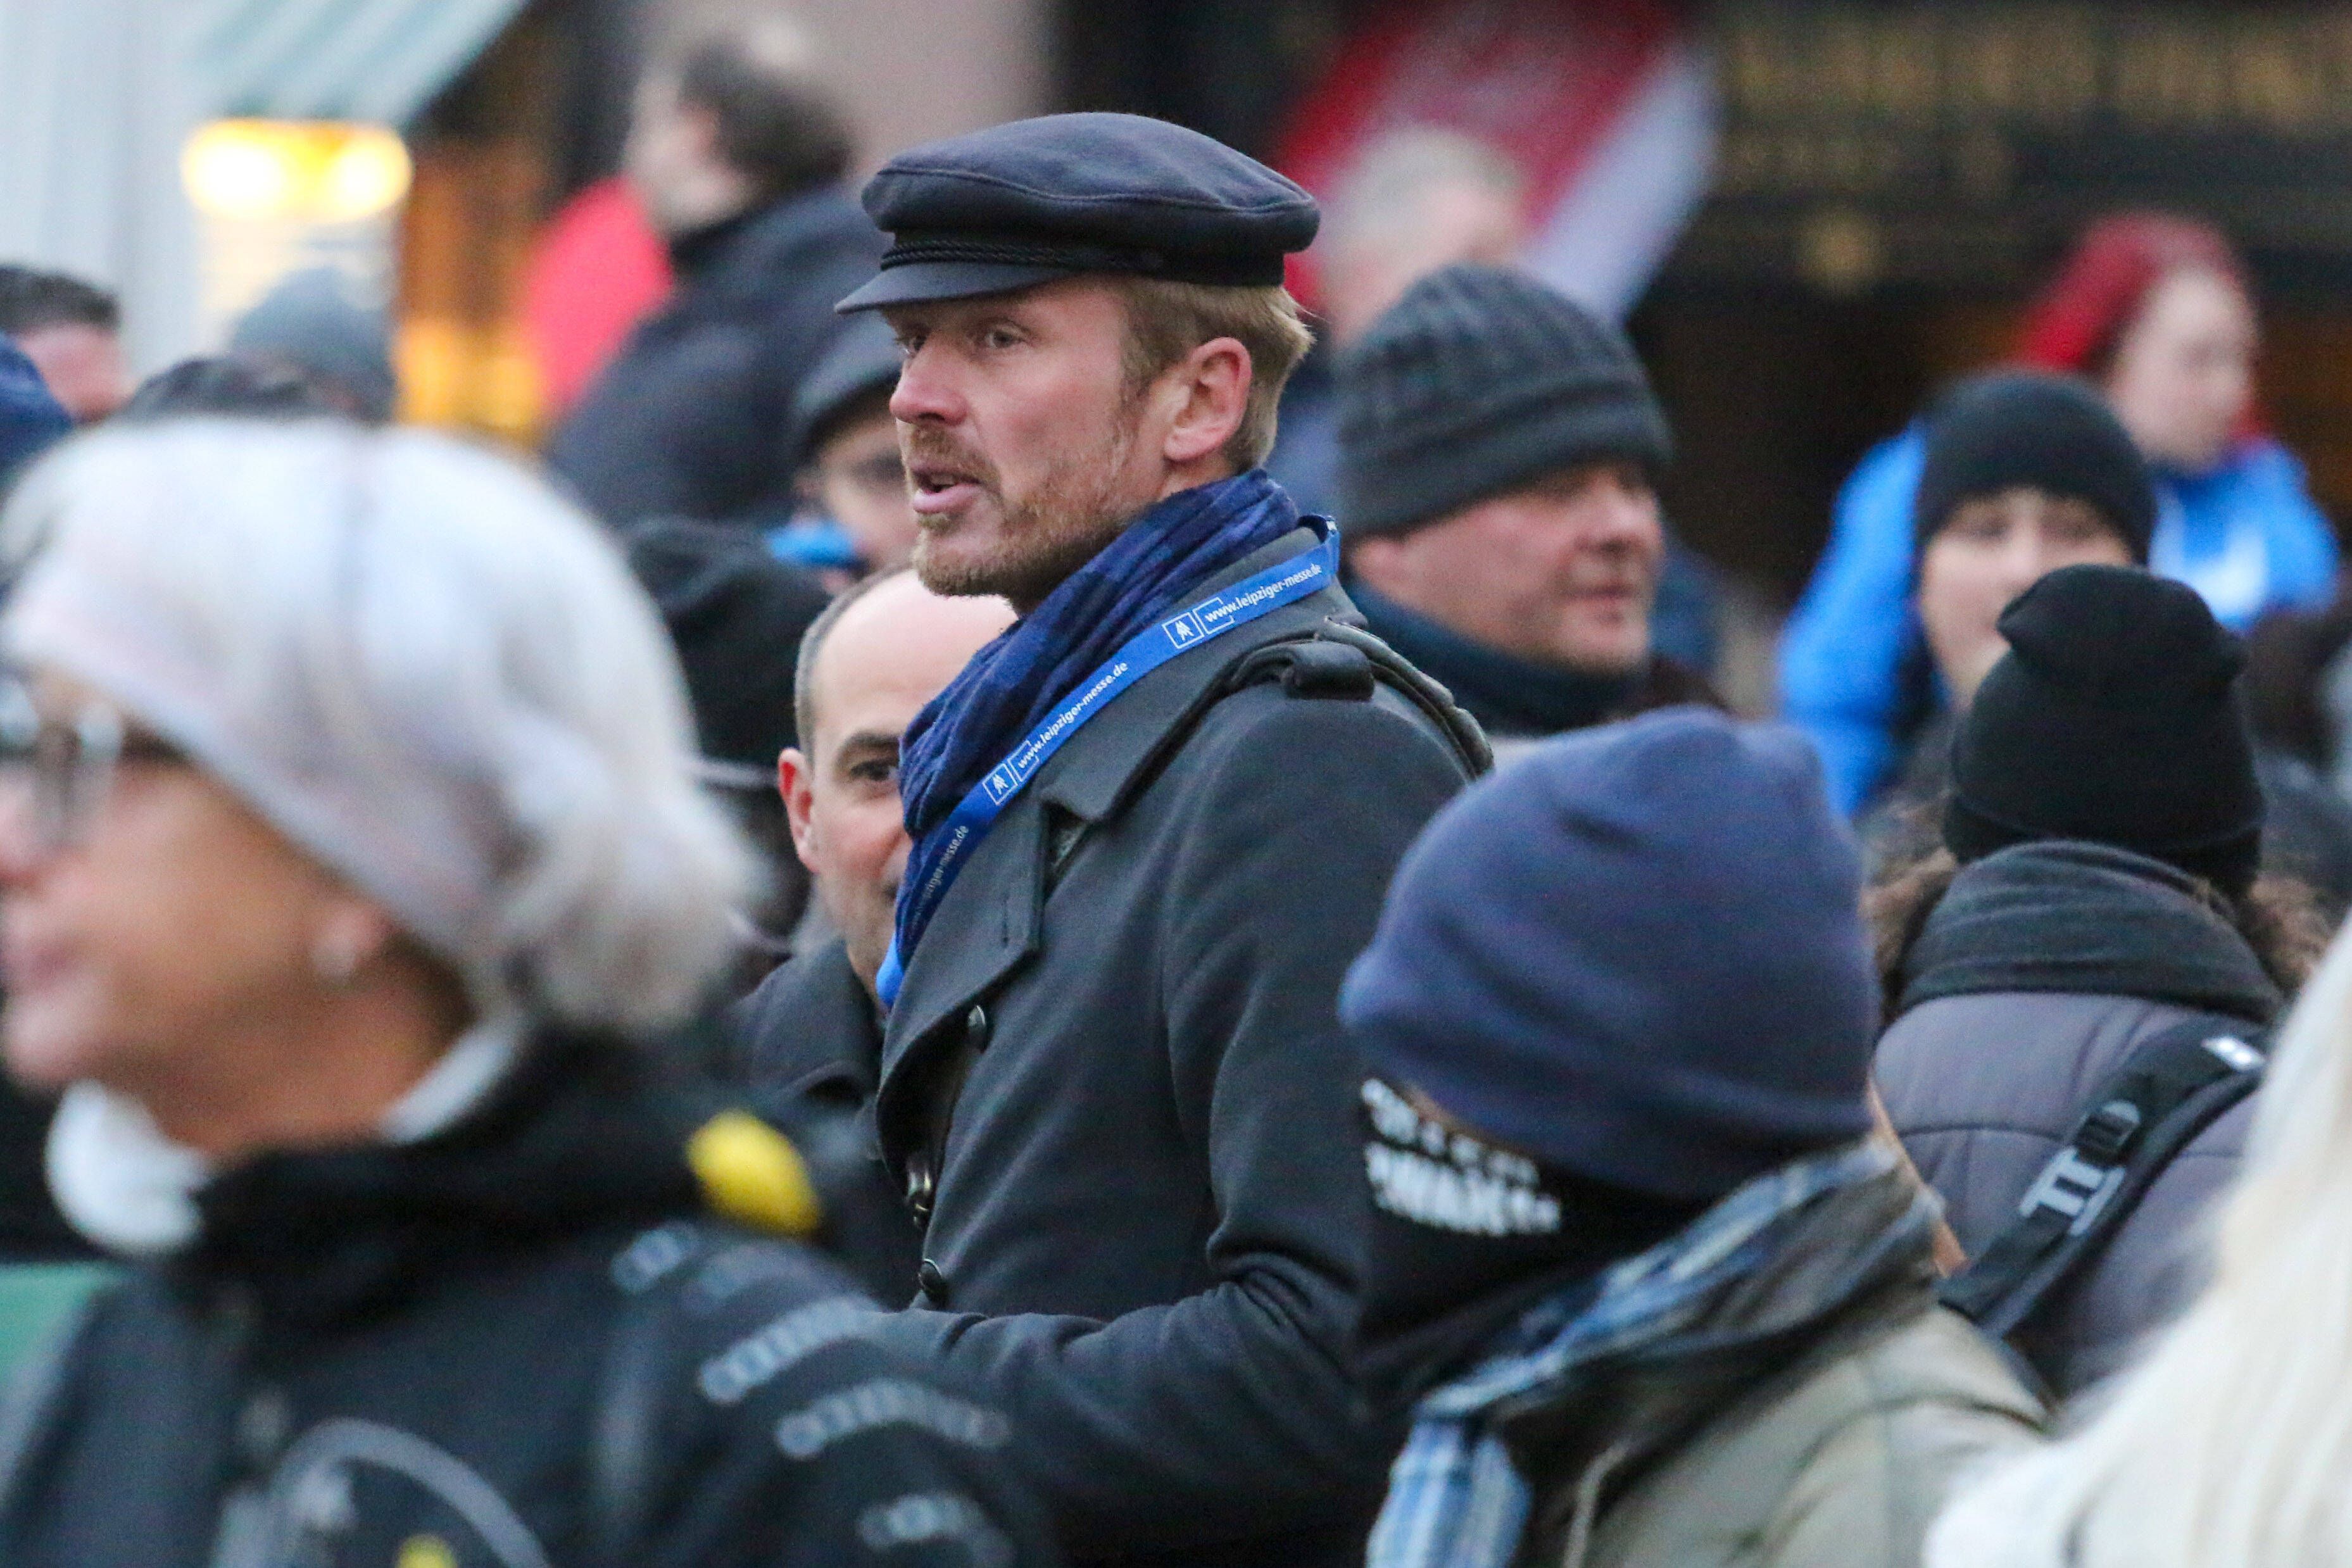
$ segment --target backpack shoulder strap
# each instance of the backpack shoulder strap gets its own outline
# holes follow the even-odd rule
[[[1237,662],[1213,689],[1212,700],[1260,683],[1276,683],[1294,696],[1377,701],[1385,694],[1438,739],[1453,756],[1466,779],[1480,778],[1493,768],[1492,749],[1475,719],[1454,702],[1450,693],[1370,632],[1339,620],[1328,618],[1308,633],[1263,645]]]
[[[2237,1021],[2209,1015],[2187,1019],[2146,1040],[2099,1086],[2061,1147],[2044,1164],[2021,1202],[2017,1217],[1941,1288],[1942,1301],[1997,1337],[2012,1335],[2070,1276],[2097,1255],[2174,1157],[2203,1130],[2258,1088],[2265,1065],[2262,1038]]]

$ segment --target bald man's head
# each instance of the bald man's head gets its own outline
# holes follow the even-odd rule
[[[783,754],[779,775],[797,850],[824,909],[846,942],[852,966],[870,991],[889,938],[897,892],[908,848],[898,791],[898,746],[908,724],[981,649],[1012,623],[1013,611],[999,598],[943,598],[926,590],[911,571],[900,570],[860,583],[826,610],[803,639],[796,693],[801,746]]]

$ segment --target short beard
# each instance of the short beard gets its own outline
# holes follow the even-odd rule
[[[914,570],[925,588],[943,596],[998,595],[1026,613],[1110,543],[1132,518],[1132,510],[1114,496],[1117,476],[1123,469],[1139,431],[1138,400],[1129,400],[1117,411],[1108,440],[1092,453],[1064,456],[1054,464],[1033,495],[1016,507],[997,494],[1003,514],[1003,536],[998,550],[985,559],[940,559],[931,549],[932,535],[919,535],[911,559]]]

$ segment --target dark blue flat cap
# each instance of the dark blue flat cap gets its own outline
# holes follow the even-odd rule
[[[1145,117],[1088,111],[1029,119],[912,149],[887,163],[863,189],[865,210],[894,238],[876,278],[838,303],[840,311],[1005,292],[1081,274],[1115,273],[1221,286],[1265,286],[1282,283],[1284,257],[1311,242],[1320,219],[1313,196],[1272,169],[1199,132]]]

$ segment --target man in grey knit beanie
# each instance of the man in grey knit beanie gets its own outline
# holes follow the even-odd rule
[[[1498,738],[1549,735],[1676,703],[1715,701],[1701,677],[1654,652],[1649,623],[1666,548],[1654,483],[1672,455],[1671,434],[1640,364],[1619,331],[1526,274],[1500,267],[1461,263],[1422,278],[1346,352],[1339,364],[1341,523],[1353,594],[1375,631],[1438,679]]]

